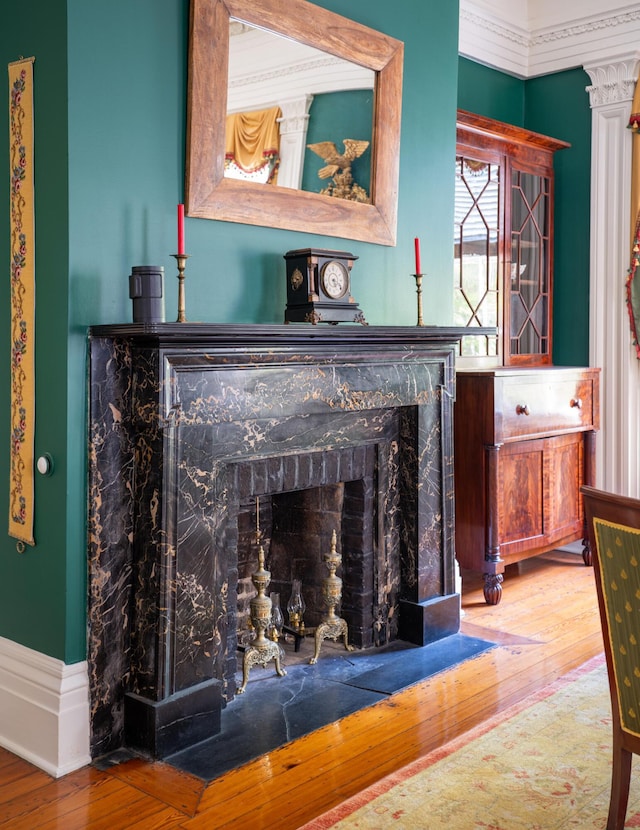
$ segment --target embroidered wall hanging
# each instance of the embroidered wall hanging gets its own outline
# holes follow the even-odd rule
[[[33,66],[33,57],[9,64],[9,101],[10,223],[11,339],[11,373],[9,535],[27,544],[34,544],[33,529],[34,505],[35,347],[35,227],[34,202]]]

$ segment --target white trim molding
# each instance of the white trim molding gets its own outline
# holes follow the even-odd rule
[[[458,50],[460,55],[517,77],[526,78],[529,72],[530,33],[526,27],[514,24],[481,8],[472,0],[460,0],[459,27],[459,43]]]
[[[510,0],[460,0],[459,53],[464,56],[521,78],[528,78],[579,67],[584,64],[608,60],[609,55],[628,53],[640,42],[640,5],[636,3],[621,3],[614,0],[599,0],[595,3],[566,0],[562,3],[531,0],[529,6],[515,14]]]
[[[90,731],[88,670],[86,662],[69,665],[0,636],[0,745],[38,767],[54,777],[58,777],[90,763]]]
[[[640,498],[640,447],[637,423],[640,400],[640,364],[632,344],[626,300],[626,276],[629,265],[631,232],[630,196],[632,133],[627,129],[639,63],[640,53],[636,52],[600,63],[585,64],[584,68],[593,83],[586,89],[589,94],[592,113],[590,284],[590,364],[602,368],[600,393],[601,433],[597,445],[597,484],[601,489]]]
[[[632,8],[620,9],[613,12],[575,18],[558,27],[547,26],[533,31],[529,59],[529,76],[541,75],[577,67],[589,63],[608,61],[610,55],[627,53],[636,47],[640,39],[640,7],[636,2]]]

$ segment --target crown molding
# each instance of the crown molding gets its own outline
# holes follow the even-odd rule
[[[303,99],[305,95],[315,95],[336,90],[373,89],[375,84],[375,74],[373,70],[305,45],[299,42],[282,38],[273,33],[234,21],[234,34],[230,51],[227,111],[231,113],[283,105],[282,101]]]
[[[460,0],[459,53],[464,56],[521,78],[528,78],[608,60],[612,56],[630,52],[640,44],[640,8],[636,2],[584,16],[583,3],[572,0],[562,4],[563,18],[557,18],[557,9],[552,20],[550,11],[537,15],[535,28],[530,26],[527,19],[517,23],[508,17],[508,0],[494,0],[491,6],[478,0]],[[601,7],[611,5],[602,0]]]
[[[516,76],[524,78],[528,73],[528,56],[530,48],[530,35],[526,29],[515,25],[491,13],[470,0],[460,0],[459,31],[459,53],[463,56]]]

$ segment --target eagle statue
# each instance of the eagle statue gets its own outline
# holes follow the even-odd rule
[[[321,158],[326,163],[318,172],[319,178],[323,180],[333,178],[334,182],[320,193],[350,200],[365,202],[369,201],[366,191],[354,182],[351,175],[351,167],[353,160],[363,155],[369,145],[370,141],[350,139],[343,139],[344,152],[340,154],[334,142],[326,141],[307,145],[307,147]]]
[[[318,155],[325,162],[325,166],[318,171],[318,174],[321,179],[332,177],[339,171],[345,171],[350,170],[352,161],[360,156],[365,152],[369,145],[369,141],[349,139],[343,139],[344,153],[340,154],[337,149],[335,143],[328,141],[321,142],[307,145],[309,149]]]

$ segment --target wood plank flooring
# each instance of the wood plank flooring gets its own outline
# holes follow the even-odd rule
[[[509,567],[505,576],[503,602],[493,608],[484,604],[481,579],[471,573],[463,573],[463,632],[497,642],[498,647],[275,751],[208,784],[163,764],[134,760],[115,766],[105,772],[89,767],[56,780],[0,748],[0,830],[230,830],[294,829],[393,771],[459,735],[603,651],[592,570],[583,566],[581,556],[565,551],[556,551]]]

